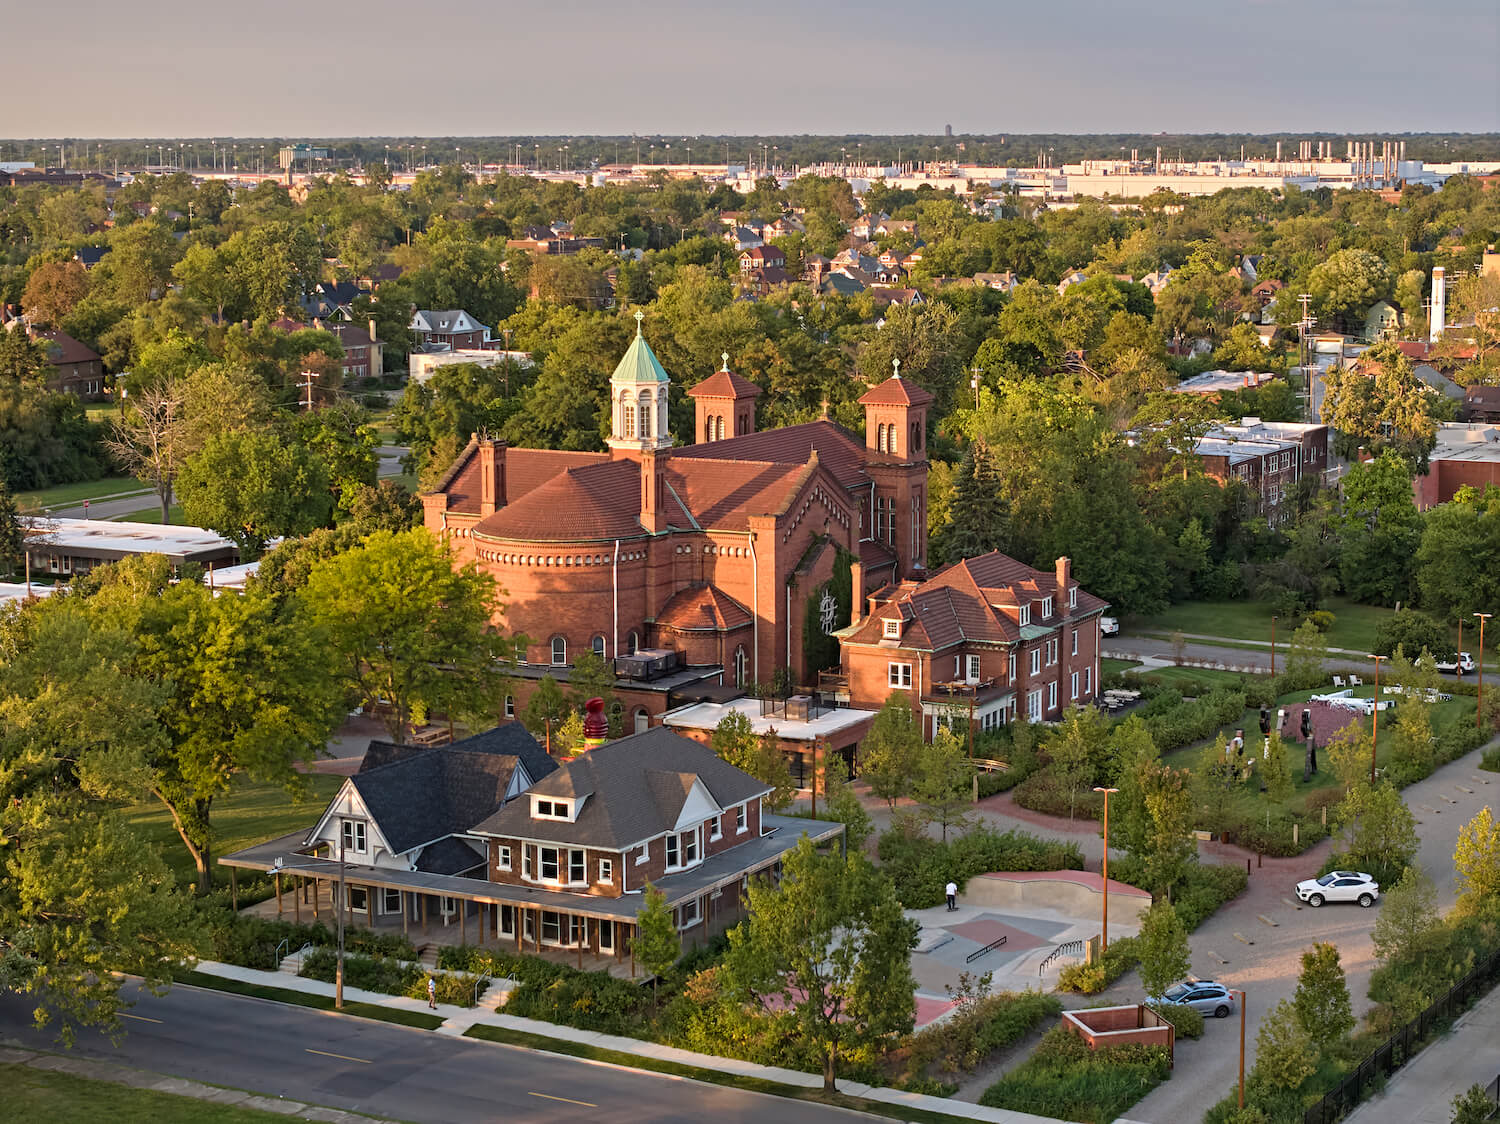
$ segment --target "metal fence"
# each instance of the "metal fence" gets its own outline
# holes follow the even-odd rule
[[[1451,1020],[1464,1011],[1474,999],[1488,991],[1500,973],[1500,949],[1475,966],[1444,995],[1412,1020],[1395,1031],[1390,1037],[1363,1060],[1316,1104],[1305,1111],[1304,1124],[1332,1124],[1367,1097],[1375,1085],[1391,1075],[1419,1051],[1434,1028]]]

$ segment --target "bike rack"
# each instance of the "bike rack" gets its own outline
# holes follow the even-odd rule
[[[1070,954],[1082,955],[1085,943],[1081,940],[1073,940],[1060,945],[1049,954],[1039,965],[1039,977],[1043,975],[1048,965],[1062,956]]]

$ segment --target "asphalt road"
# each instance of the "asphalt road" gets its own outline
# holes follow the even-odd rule
[[[73,1053],[180,1077],[425,1124],[475,1124],[479,1122],[644,1121],[699,1123],[775,1119],[782,1124],[834,1124],[866,1117],[846,1110],[476,1041],[181,985],[160,999],[138,991],[127,985],[140,999],[124,1022],[127,1033],[118,1047],[94,1032],[80,1035]],[[58,1049],[51,1032],[34,1030],[26,997],[0,993],[0,1039],[35,1048]]]

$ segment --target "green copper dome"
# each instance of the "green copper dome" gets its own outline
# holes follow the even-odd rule
[[[611,378],[611,383],[663,384],[670,381],[669,377],[645,339],[641,331],[642,312],[636,311],[637,335],[618,364]]]

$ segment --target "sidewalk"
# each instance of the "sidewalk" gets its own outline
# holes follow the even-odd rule
[[[121,1085],[247,1109],[254,1109],[294,1118],[331,1124],[398,1124],[393,1121],[326,1107],[309,1105],[298,1101],[261,1096],[241,1090],[214,1086],[136,1068],[71,1056],[67,1057],[23,1049],[0,1046],[0,1064],[22,1065],[39,1070],[65,1073],[75,1077]]]
[[[435,1012],[445,1020],[434,1033],[460,1037],[475,1024],[489,1025],[644,1058],[807,1089],[822,1088],[821,1075],[758,1065],[747,1061],[702,1054],[638,1039],[589,1031],[500,1013],[496,1008],[515,985],[509,980],[494,980],[476,1009],[439,1004]],[[1056,1119],[842,1080],[837,1088],[844,1094],[887,1104],[998,1124],[1060,1124]],[[332,997],[333,984],[210,961],[199,961],[197,971],[243,982]],[[426,1001],[345,987],[345,1000],[378,1006],[426,1012]]]
[[[1426,1047],[1416,1057],[1391,1077],[1383,1092],[1360,1106],[1346,1118],[1349,1124],[1377,1124],[1384,1121],[1400,1121],[1404,1124],[1447,1124],[1452,1115],[1451,1100],[1475,1084],[1486,1086],[1500,1074],[1500,1005],[1492,996],[1483,996],[1456,1023],[1449,1034]]]

